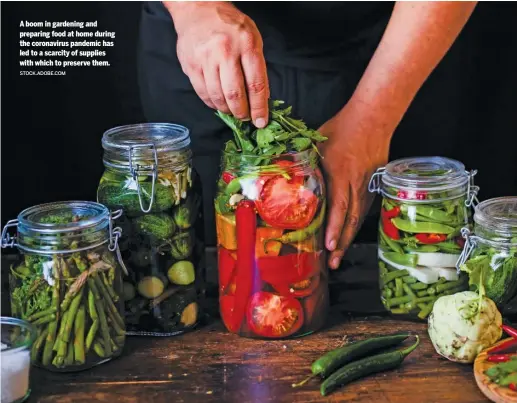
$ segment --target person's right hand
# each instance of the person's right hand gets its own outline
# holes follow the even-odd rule
[[[268,121],[268,108],[269,88],[265,61],[262,48],[263,44],[261,36],[254,22],[229,2],[174,2],[164,2],[172,17],[178,37],[177,54],[183,71],[189,78],[194,89],[201,99],[210,107],[231,114],[240,119],[252,119],[254,125],[260,128],[265,127]]]

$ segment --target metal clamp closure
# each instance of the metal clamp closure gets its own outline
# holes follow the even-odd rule
[[[372,176],[369,182],[368,187],[369,192],[374,193],[374,192],[379,193],[381,193],[381,177],[384,175],[385,171],[385,167],[381,167],[376,170],[376,171]]]
[[[140,207],[142,212],[146,213],[150,212],[154,201],[155,189],[155,185],[157,177],[158,162],[157,153],[154,143],[148,143],[146,144],[133,145],[129,147],[129,169],[133,179],[136,183]],[[142,192],[140,184],[138,180],[139,172],[142,171],[152,171],[152,182],[150,200],[148,208],[144,208],[142,198]],[[136,164],[136,169],[133,163],[133,156],[134,150],[139,148],[151,148],[153,152],[154,163],[150,166],[141,166],[138,164]]]
[[[456,263],[456,267],[458,274],[462,265],[465,264],[476,245],[476,237],[472,234],[468,228],[465,227],[461,229],[461,236],[465,239],[465,243],[462,251]]]
[[[11,227],[17,227],[18,225],[18,221],[19,220],[15,219],[13,220],[9,220],[4,227],[2,231],[1,238],[1,246],[2,248],[13,247],[17,246],[16,241],[16,236],[12,236],[7,230]]]
[[[468,207],[474,206],[478,204],[479,204],[479,199],[478,201],[477,195],[481,187],[474,185],[474,177],[477,173],[477,170],[472,170],[469,172],[467,172],[469,178],[468,181],[467,194],[467,198],[465,201],[465,206]]]
[[[117,210],[109,214],[109,239],[108,250],[112,252],[116,252],[117,258],[118,261],[126,276],[130,275],[129,274],[127,268],[124,263],[123,260],[118,243],[119,238],[122,236],[122,229],[119,227],[113,227],[113,221],[121,217],[123,210]]]

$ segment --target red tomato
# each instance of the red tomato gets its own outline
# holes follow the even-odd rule
[[[219,298],[220,304],[220,315],[223,322],[227,329],[231,332],[236,333],[239,329],[232,319],[234,308],[235,300],[235,296],[226,295]]]
[[[229,184],[235,177],[235,176],[228,172],[223,172],[222,176],[222,180],[227,184]]]
[[[320,282],[320,274],[317,275],[298,282],[286,285],[282,284],[273,284],[273,286],[281,295],[288,296],[292,296],[298,298],[302,298],[311,295],[318,286]]]
[[[257,260],[261,279],[266,282],[273,285],[282,284],[287,285],[304,281],[317,274],[320,269],[319,259],[321,252],[305,252],[303,253],[295,253],[282,256],[263,257]]]
[[[273,227],[284,229],[301,229],[307,227],[312,220],[316,212],[318,204],[318,199],[313,192],[295,181],[292,183],[281,176],[273,176],[266,179],[258,198],[255,202],[259,215],[265,222]]]
[[[220,247],[218,250],[218,261],[219,283],[220,292],[224,292],[225,288],[229,285],[231,279],[234,274],[236,267],[236,261],[230,252],[224,248]]]
[[[286,169],[287,173],[291,178],[288,182],[291,184],[297,184],[302,185],[304,182],[304,176],[305,176],[302,170],[298,169],[299,170],[293,169],[288,169],[291,167],[295,164],[294,162],[286,160],[279,160],[281,161],[276,161],[275,164],[281,167]]]
[[[247,317],[247,323],[252,332],[259,336],[269,338],[278,338],[290,336],[295,333],[301,328],[304,319],[303,310],[300,302],[295,298],[276,295],[268,292],[259,291],[254,294],[248,304]]]

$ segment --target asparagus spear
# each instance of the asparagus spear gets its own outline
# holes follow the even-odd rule
[[[39,335],[35,342],[34,343],[31,350],[31,361],[33,362],[37,361],[39,355],[46,339],[49,332],[49,328],[47,326]]]
[[[85,363],[84,339],[85,321],[85,309],[84,305],[81,305],[77,312],[74,324],[74,332],[75,336],[73,345],[74,351],[75,363],[80,365]]]
[[[95,304],[100,324],[100,328],[102,336],[105,342],[105,352],[108,357],[112,354],[111,347],[109,342],[110,338],[109,329],[105,313],[104,307],[104,303],[100,297],[99,292],[95,283],[92,278],[88,278],[88,283],[91,290],[95,298]]]
[[[91,325],[86,338],[85,349],[87,353],[90,350],[99,327],[99,321],[98,316],[95,305],[95,299],[93,294],[90,289],[88,292],[88,304],[90,316],[92,320],[92,325]]]

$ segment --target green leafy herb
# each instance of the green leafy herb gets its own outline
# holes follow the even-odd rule
[[[316,130],[308,128],[302,120],[291,117],[292,107],[290,106],[283,108],[284,101],[273,99],[270,103],[270,122],[265,128],[259,129],[255,128],[251,122],[243,121],[219,111],[215,113],[232,129],[235,138],[226,142],[225,149],[228,158],[233,154],[244,156],[250,156],[249,163],[253,165],[267,165],[271,163],[271,158],[285,153],[300,152],[313,148],[317,151],[316,143],[325,141],[328,139]],[[232,165],[233,161],[229,159],[228,163]]]

